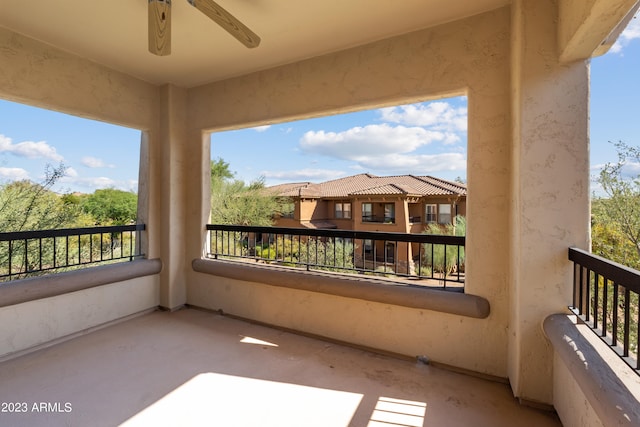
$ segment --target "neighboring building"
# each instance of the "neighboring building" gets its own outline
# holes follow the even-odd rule
[[[291,199],[290,207],[277,218],[276,225],[286,227],[331,228],[372,231],[381,231],[411,233],[421,233],[428,224],[435,223],[446,225],[452,223],[456,215],[466,215],[466,185],[428,176],[401,175],[380,177],[369,174],[360,174],[316,184],[308,182],[282,184],[267,188],[274,194]]]
[[[360,174],[316,184],[308,182],[283,184],[267,188],[274,194],[291,200],[289,207],[277,217],[275,225],[283,227],[327,228],[365,231],[377,231],[407,233],[422,233],[429,224],[435,223],[445,225],[453,223],[457,215],[466,215],[466,185],[428,176],[401,175],[380,177],[369,174]],[[374,247],[369,240],[355,243],[364,246],[362,252],[366,259],[387,264],[399,263],[403,266],[418,253],[418,248],[397,247],[391,242],[378,242],[378,247]]]

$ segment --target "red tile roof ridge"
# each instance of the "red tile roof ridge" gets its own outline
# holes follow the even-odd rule
[[[297,197],[332,198],[348,197],[352,195],[375,194],[398,194],[423,196],[428,195],[466,195],[466,185],[429,176],[401,175],[384,176],[380,177],[367,173],[362,173],[318,183],[309,182],[280,184],[269,188],[279,191],[281,196]]]
[[[405,195],[410,193],[407,190],[397,185],[392,183],[384,184],[377,186],[371,187],[364,189],[354,191],[348,194],[350,195],[354,195],[375,194],[398,194],[396,193],[405,194]],[[392,187],[396,189],[396,192],[376,192],[375,190],[383,189],[388,187]]]
[[[465,184],[453,181],[450,181],[435,177],[431,176],[419,176],[409,175],[419,180],[424,182],[435,186],[444,190],[450,191],[452,190],[441,184],[442,183],[462,190],[457,192],[459,193],[463,192],[466,194],[467,188]],[[424,178],[430,178],[428,180]]]

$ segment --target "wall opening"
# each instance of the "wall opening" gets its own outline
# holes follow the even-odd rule
[[[345,114],[211,134],[212,172],[211,224],[270,226],[310,229],[328,229],[415,234],[442,234],[465,237],[455,231],[456,224],[462,224],[453,213],[466,213],[467,125],[467,97],[462,96],[434,101],[394,106]],[[440,248],[433,244],[409,240],[387,242],[374,236],[335,240],[349,246],[325,243],[332,238],[324,235],[322,243],[313,243],[313,253],[319,252],[332,263],[329,267],[322,261],[322,269],[340,268],[366,274],[370,272],[411,277],[421,276],[440,279],[446,284],[452,274],[458,283],[464,282],[464,242],[460,240]],[[308,266],[321,262],[308,254],[308,237],[283,236],[273,242],[255,241],[255,234],[244,235],[233,248],[219,238],[211,229],[215,255],[228,251],[231,256],[263,258],[269,262]],[[267,194],[277,202],[271,205],[258,202],[260,194]],[[439,212],[433,212],[433,206],[440,207]]]

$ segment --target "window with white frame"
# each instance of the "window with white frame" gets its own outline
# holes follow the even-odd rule
[[[334,215],[336,219],[350,219],[351,217],[351,203],[349,202],[336,202],[335,205],[335,215]]]
[[[438,223],[441,224],[448,224],[452,223],[451,206],[450,204],[439,204],[438,209]]]
[[[425,223],[433,223],[437,222],[437,205],[435,204],[427,204],[425,207]]]

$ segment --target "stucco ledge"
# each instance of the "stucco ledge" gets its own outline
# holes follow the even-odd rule
[[[543,324],[544,332],[551,343],[555,352],[571,374],[604,426],[640,426],[640,379],[625,362],[620,359],[588,326],[580,322],[575,315],[561,314],[553,314],[546,318]],[[554,394],[562,391],[554,390]]]
[[[81,290],[159,273],[163,267],[160,259],[142,259],[133,261],[85,268],[68,272],[47,274],[43,276],[16,280],[0,284],[0,307],[8,306],[30,301],[51,297]]]
[[[363,276],[309,271],[287,267],[220,260],[202,259],[193,259],[192,266],[194,271],[202,273],[244,281],[321,293],[400,306],[441,312],[480,319],[488,317],[490,313],[490,304],[486,299],[475,295],[407,285],[396,285],[391,282]]]

